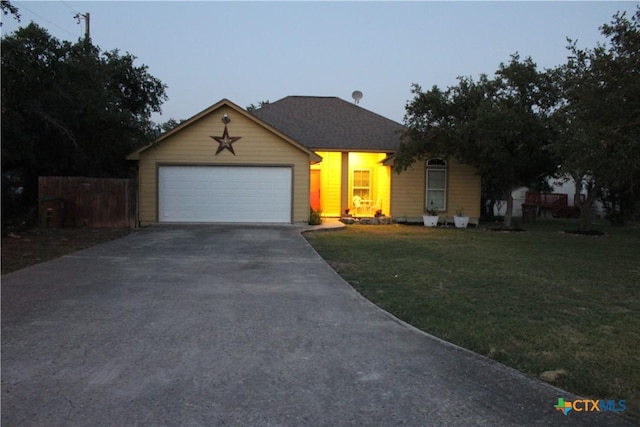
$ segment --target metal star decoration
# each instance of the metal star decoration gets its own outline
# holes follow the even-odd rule
[[[209,136],[218,142],[219,146],[215,154],[216,156],[225,149],[229,150],[234,156],[236,155],[234,150],[232,144],[242,137],[230,137],[228,132],[227,125],[230,121],[226,114],[222,120],[225,125],[222,137]]]

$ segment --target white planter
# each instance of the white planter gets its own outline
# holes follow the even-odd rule
[[[468,227],[469,217],[465,216],[454,216],[454,223],[456,228],[464,228]]]
[[[423,215],[423,220],[424,226],[431,227],[435,227],[438,225],[439,217],[438,215],[433,216],[429,215]]]

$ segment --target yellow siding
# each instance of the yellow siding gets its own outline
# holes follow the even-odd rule
[[[375,183],[377,191],[376,199],[377,197],[381,198],[382,205],[381,209],[384,214],[388,216],[391,215],[391,167],[378,164],[377,167],[376,179]],[[381,157],[385,157],[384,155]]]
[[[481,214],[481,178],[474,167],[460,163],[456,161],[450,161],[449,164],[447,197],[447,216],[451,216],[455,215],[457,210],[462,208],[464,215],[474,218],[479,218]]]
[[[341,152],[316,152],[323,158],[322,163],[313,166],[321,171],[321,208],[323,216],[340,216],[341,202],[341,193],[340,189],[341,183]]]
[[[421,219],[424,211],[425,197],[425,172],[424,163],[418,162],[399,174],[393,171],[391,179],[391,213],[395,220],[413,219],[414,220]]]
[[[349,168],[350,178],[348,191],[349,195],[353,194],[352,179],[354,169],[363,169],[371,171],[371,193],[368,197],[372,200],[371,204],[376,204],[379,197],[382,204],[381,210],[387,215],[389,215],[390,197],[389,193],[390,185],[389,177],[390,175],[390,167],[385,166],[380,163],[387,155],[383,153],[371,153],[353,152],[349,154]],[[375,211],[370,213],[375,214]]]
[[[163,140],[159,144],[140,153],[139,167],[140,221],[143,225],[157,222],[157,164],[200,164],[273,165],[292,166],[293,174],[293,221],[300,223],[307,222],[309,217],[309,155],[227,106],[223,106]],[[227,125],[230,137],[242,137],[233,146],[236,156],[226,149],[215,156],[218,144],[211,136],[223,136],[224,125],[221,120],[226,113],[232,121]]]
[[[426,173],[425,162],[419,161],[406,170],[398,174],[394,172],[391,179],[391,187],[392,201],[391,210],[393,217],[397,220],[407,219],[416,221],[420,220],[425,212],[425,195]],[[439,214],[446,217],[453,217],[458,209],[463,208],[464,214],[473,218],[479,218],[481,211],[480,201],[481,189],[481,178],[473,167],[452,160],[447,163],[447,211]]]

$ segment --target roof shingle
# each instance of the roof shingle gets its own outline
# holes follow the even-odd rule
[[[397,150],[400,139],[400,134],[404,129],[403,125],[336,97],[289,96],[272,103],[267,104],[253,112],[255,116],[307,147],[314,150],[375,151],[387,152],[391,153]]]

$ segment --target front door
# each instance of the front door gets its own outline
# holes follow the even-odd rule
[[[321,177],[320,170],[310,170],[310,205],[312,209],[316,210],[320,210],[321,206],[321,199],[320,195],[321,187]]]

